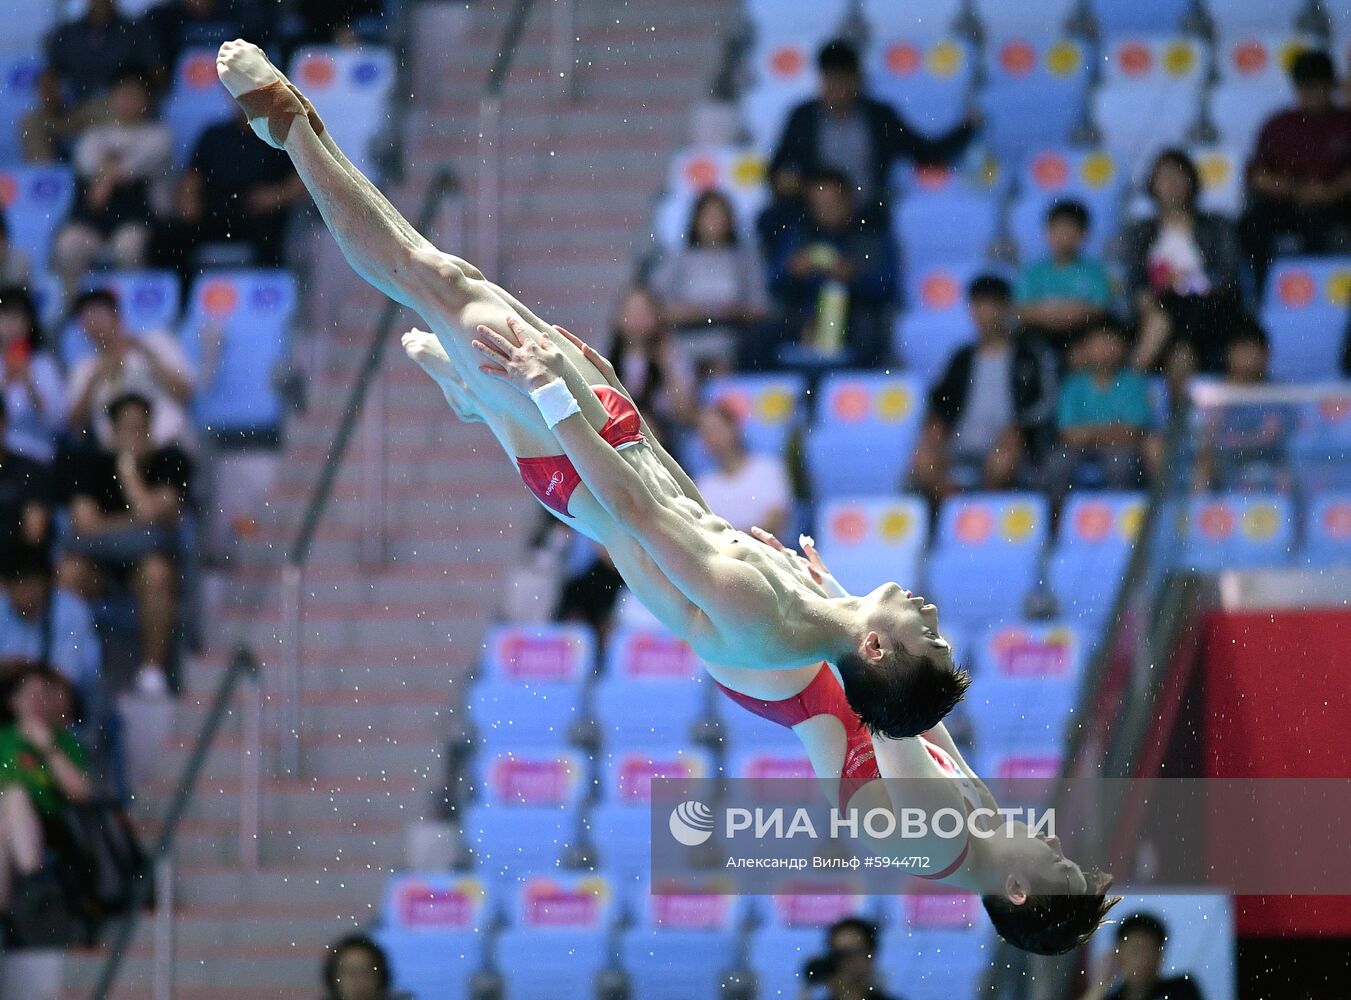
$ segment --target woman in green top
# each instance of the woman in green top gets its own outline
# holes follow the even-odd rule
[[[0,911],[8,910],[12,875],[29,876],[42,866],[44,847],[43,829],[66,803],[88,801],[93,790],[86,773],[84,753],[70,731],[72,697],[70,687],[64,677],[49,668],[28,665],[12,676],[4,702],[5,720],[0,727]]]

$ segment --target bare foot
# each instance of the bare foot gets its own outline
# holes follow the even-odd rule
[[[407,356],[421,367],[440,387],[447,402],[461,420],[467,423],[485,422],[464,382],[439,340],[434,334],[415,328],[404,334],[400,341]]]
[[[283,79],[280,73],[258,46],[240,39],[222,43],[218,53],[216,64],[219,79],[234,98],[260,89]],[[269,133],[267,119],[258,118],[250,121],[251,126],[257,135],[270,145],[280,148]]]

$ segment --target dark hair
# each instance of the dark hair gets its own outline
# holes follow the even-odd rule
[[[0,551],[0,581],[13,582],[23,578],[35,576],[51,577],[51,565],[48,553],[45,548],[21,541],[12,541]]]
[[[1141,932],[1147,933],[1155,939],[1161,948],[1166,943],[1169,936],[1167,926],[1162,919],[1153,914],[1145,912],[1137,912],[1125,918],[1117,927],[1116,936],[1118,942],[1122,941],[1129,934]]]
[[[1104,332],[1116,337],[1121,341],[1129,342],[1131,334],[1121,322],[1110,316],[1103,316],[1090,322],[1084,329],[1079,339],[1085,339],[1095,333]]]
[[[1241,343],[1252,343],[1257,345],[1264,351],[1270,351],[1270,339],[1268,335],[1258,322],[1248,317],[1246,320],[1240,323],[1230,336],[1226,344],[1226,348]]]
[[[1002,894],[982,895],[982,901],[993,926],[1002,938],[1021,950],[1040,955],[1059,955],[1067,953],[1088,939],[1096,931],[1111,908],[1120,902],[1121,897],[1106,898],[1106,892],[1112,881],[1111,876],[1097,871],[1085,872],[1089,891],[1083,894],[1029,895],[1022,904],[1015,904]]]
[[[730,426],[737,440],[739,447],[744,453],[747,449],[742,417],[727,399],[716,399],[704,407],[704,412],[714,415]]]
[[[823,73],[846,73],[857,76],[860,72],[860,60],[855,47],[845,39],[837,38],[827,42],[817,53],[817,69]]]
[[[877,924],[861,917],[851,916],[840,919],[831,925],[827,930],[827,942],[835,937],[838,932],[853,931],[861,935],[865,940],[867,949],[870,955],[876,955],[879,936]]]
[[[836,186],[848,193],[852,193],[855,189],[855,185],[849,175],[840,169],[826,167],[813,171],[807,179],[808,186]]]
[[[72,306],[71,311],[72,316],[79,316],[86,308],[96,305],[105,306],[116,311],[120,308],[117,296],[112,290],[105,288],[96,288],[85,292],[78,296]]]
[[[0,208],[0,238],[8,238],[11,234],[7,213]]]
[[[842,655],[836,661],[848,703],[867,730],[874,734],[896,739],[916,736],[933,728],[961,701],[970,683],[969,674],[953,666],[947,658],[937,654],[916,655],[898,647],[885,653],[878,663],[870,663],[853,650]]]
[[[1334,65],[1327,52],[1317,49],[1307,49],[1302,51],[1292,60],[1290,68],[1290,78],[1296,87],[1312,84],[1336,84],[1336,75]]]
[[[646,371],[643,383],[634,400],[639,410],[651,415],[650,410],[653,402],[658,396],[665,382],[664,365],[660,348],[649,351],[646,361]],[[635,294],[646,297],[659,314],[658,329],[653,338],[659,343],[667,336],[666,328],[660,317],[660,300],[653,290],[645,284],[635,283],[627,287],[618,299],[621,304]],[[617,371],[622,372],[629,349],[619,324],[619,310],[617,310],[611,332],[610,361]]]
[[[1010,283],[1004,278],[998,275],[989,273],[984,273],[975,277],[969,284],[967,290],[967,297],[969,301],[979,299],[993,298],[1005,303],[1012,302],[1012,289]]]
[[[1081,201],[1074,199],[1062,199],[1054,202],[1047,211],[1046,220],[1048,224],[1061,220],[1069,221],[1074,224],[1084,233],[1088,230],[1090,222],[1090,213],[1088,209]]]
[[[133,83],[140,87],[148,94],[152,91],[151,83],[144,73],[134,68],[126,68],[115,74],[109,85],[110,90],[127,83]]]
[[[1201,178],[1195,163],[1184,150],[1177,148],[1168,148],[1159,153],[1150,170],[1146,186],[1147,191],[1153,198],[1157,175],[1165,165],[1175,166],[1186,174],[1190,188],[1189,207],[1194,206],[1201,190]]]
[[[698,219],[707,205],[716,202],[725,208],[729,221],[729,230],[727,243],[733,246],[737,245],[739,237],[736,216],[732,203],[726,194],[717,189],[708,189],[700,194],[691,209],[687,234],[687,244],[694,249],[703,245],[698,230]]]
[[[351,934],[330,945],[322,969],[323,984],[326,997],[337,998],[336,986],[337,966],[343,952],[353,949],[364,949],[371,956],[373,968],[379,981],[381,994],[387,993],[391,984],[391,976],[387,956],[377,942],[369,936],[361,934]]]
[[[28,327],[28,341],[30,349],[37,349],[43,341],[41,326],[36,304],[31,294],[26,288],[18,286],[0,289],[0,311],[18,310],[23,313]]]
[[[0,686],[0,724],[11,724],[18,721],[12,706],[13,699],[28,680],[34,679],[53,684],[59,684],[66,688],[67,692],[73,694],[73,690],[66,678],[48,665],[36,662],[20,662],[16,669],[12,668]]]
[[[128,391],[114,397],[107,405],[107,414],[111,422],[116,422],[121,412],[129,406],[138,406],[144,409],[148,415],[153,416],[154,410],[154,405],[151,399],[144,394],[134,391]]]

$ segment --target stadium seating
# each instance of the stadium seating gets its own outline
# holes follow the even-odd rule
[[[908,268],[957,263],[986,257],[999,232],[999,198],[993,193],[932,193],[916,192],[907,196],[894,212],[893,231]]]
[[[1091,637],[1099,634],[1111,612],[1115,594],[1127,567],[1146,507],[1146,495],[1135,493],[1075,493],[1070,496],[1061,515],[1056,542],[1047,560],[1046,577],[1057,602],[1060,618],[1082,627]]]
[[[986,86],[980,97],[984,120],[983,135],[993,150],[1008,162],[1017,162],[1029,148],[1067,145],[1075,128],[1084,121],[1084,100],[1091,70],[1090,57],[1083,44],[1077,40],[1016,36],[1005,39],[992,39],[986,44],[985,61]]]
[[[928,561],[927,597],[939,607],[940,615],[966,629],[1020,618],[1024,601],[1036,583],[1041,553],[1048,534],[1049,514],[1045,498],[1035,494],[1013,493],[970,493],[946,502],[940,512],[939,534]]]
[[[1313,566],[1342,566],[1351,564],[1351,492],[1327,493],[1311,499],[1305,521],[1304,540],[1300,555],[1300,562]]]
[[[817,90],[816,46],[792,34],[757,37],[749,53],[749,63],[754,82],[742,95],[740,103],[744,122],[756,150],[765,155],[771,154],[780,136],[789,113],[796,104],[813,96]]]
[[[386,952],[394,978],[393,987],[414,996],[442,1000],[469,1000],[469,978],[484,966],[486,933],[496,915],[493,882],[470,876],[428,872],[424,873],[404,873],[391,877],[386,884],[376,939]]]
[[[476,800],[462,808],[462,829],[481,873],[515,877],[534,871],[553,869],[558,864],[563,850],[576,841],[579,803],[586,788],[586,764],[580,754],[565,750],[532,750],[480,752],[474,762]]]
[[[895,493],[902,484],[915,445],[925,403],[919,385],[909,377],[863,372],[831,374],[821,383],[816,420],[806,439],[806,460],[814,498],[820,501],[842,496],[886,495]]]
[[[618,908],[614,888],[603,877],[591,874],[551,874],[528,877],[520,882],[516,890],[509,926],[496,937],[496,952],[509,959],[499,963],[507,997],[561,996],[582,997],[594,995],[596,976],[610,965],[610,931]]]
[[[27,54],[0,56],[0,118],[0,166],[14,165],[20,161],[19,131],[19,121],[33,106],[37,96],[36,87],[38,76],[42,66],[42,60]]]
[[[1299,11],[1297,6],[1270,3],[1265,0],[1206,0],[1205,7],[1216,35],[1232,37],[1243,33],[1256,34],[1277,34],[1288,31],[1294,26],[1294,17]]]
[[[294,275],[284,271],[255,270],[211,272],[194,283],[182,335],[184,348],[199,373],[199,385],[192,404],[197,426],[217,436],[278,432],[284,412],[277,381],[281,367],[289,355],[290,326],[296,307],[297,293]]]
[[[1144,4],[1129,0],[1089,0],[1089,8],[1096,22],[1099,33],[1105,37],[1123,32],[1160,31],[1176,31],[1183,27],[1184,20],[1192,10],[1194,0],[1160,0]]]
[[[965,309],[951,309],[940,312],[910,311],[898,316],[893,329],[893,352],[902,360],[905,370],[926,390],[940,378],[954,352],[973,339],[974,333],[970,319]]]
[[[1351,257],[1329,258],[1291,258],[1278,261],[1268,276],[1261,317],[1272,343],[1271,376],[1275,379],[1295,381],[1321,381],[1340,368],[1341,342],[1351,301]]]
[[[75,190],[74,178],[69,168],[58,166],[22,166],[0,171],[0,209],[4,210],[9,224],[12,242],[26,253],[34,266],[41,268],[50,260],[52,243],[59,227],[63,224],[73,205]]]
[[[1084,203],[1091,216],[1086,249],[1091,256],[1102,256],[1117,230],[1121,214],[1120,205],[1126,178],[1111,151],[1047,149],[1034,154],[1026,160],[1020,172],[1020,195],[1012,205],[1009,218],[1009,232],[1023,261],[1035,260],[1045,255],[1045,222],[1047,210],[1056,201],[1071,199]]]
[[[757,34],[775,33],[794,36],[819,44],[833,37],[840,29],[850,6],[849,0],[761,0],[744,0],[743,6],[752,28]]]
[[[54,25],[59,6],[51,0],[7,0],[5,11],[6,30],[0,33],[0,56],[30,56],[42,50],[43,41]]]
[[[742,899],[730,895],[689,893],[678,895],[647,895],[637,927],[623,933],[620,947],[623,963],[630,976],[633,996],[653,998],[708,997],[718,995],[722,978],[732,967],[736,958],[736,931],[740,923]]]
[[[1104,81],[1092,96],[1093,118],[1104,144],[1135,177],[1141,176],[1161,148],[1183,145],[1200,118],[1201,96],[1209,63],[1208,51],[1197,41],[1184,37],[1141,36],[1119,37],[1106,44]]]
[[[751,937],[748,950],[749,965],[756,976],[758,1000],[787,1000],[798,996],[803,983],[801,972],[805,963],[825,952],[826,930],[835,921],[851,916],[867,917],[871,912],[871,900],[857,895],[807,895],[794,893],[760,898],[760,925]]]
[[[1189,151],[1201,177],[1201,192],[1198,205],[1201,209],[1236,219],[1244,208],[1245,188],[1246,154],[1237,147],[1223,147],[1214,146],[1194,148]]]
[[[740,147],[722,147],[705,149],[686,149],[675,155],[669,169],[665,195],[656,208],[654,230],[659,245],[668,249],[685,244],[693,205],[703,192],[714,188],[728,196],[736,212],[738,227],[742,233],[751,234],[756,216],[766,203],[768,191],[765,181],[765,158],[753,149]]]
[[[387,49],[371,47],[354,48],[321,46],[301,49],[292,58],[288,75],[304,91],[324,120],[326,127],[354,165],[369,177],[379,180],[374,141],[386,125],[385,109],[396,78],[394,54]]]
[[[860,7],[863,18],[873,32],[887,34],[907,34],[926,37],[939,37],[947,35],[957,26],[957,22],[963,11],[963,0],[931,0],[923,4],[909,4],[897,3],[892,0],[861,0]]]
[[[1291,457],[1302,489],[1306,495],[1315,496],[1324,493],[1351,489],[1351,388],[1344,385],[1300,407],[1290,441]]]
[[[1226,146],[1250,153],[1253,149],[1261,126],[1273,114],[1291,104],[1292,96],[1289,86],[1266,85],[1238,82],[1219,84],[1208,93],[1207,116]]]
[[[987,37],[996,38],[1008,38],[1025,34],[1033,37],[1049,35],[1060,36],[1070,27],[1069,22],[1078,9],[1078,0],[1030,0],[1018,3],[1009,3],[1004,0],[973,0],[973,8]]]
[[[705,387],[703,401],[727,403],[741,418],[741,428],[749,450],[782,455],[790,434],[798,428],[804,415],[803,404],[806,388],[805,381],[798,375],[748,375],[714,378]]]
[[[1192,497],[1186,505],[1186,564],[1202,572],[1214,572],[1226,569],[1258,568],[1283,565],[1290,560],[1295,540],[1295,521],[1292,501],[1288,496],[1273,494],[1236,493],[1214,496]]]
[[[181,167],[186,165],[202,132],[212,125],[231,118],[237,113],[237,106],[218,81],[215,64],[216,52],[209,49],[189,49],[181,55],[175,69],[162,115],[173,136],[175,165]]]
[[[1291,61],[1301,50],[1317,45],[1316,40],[1307,35],[1281,34],[1254,34],[1250,32],[1220,33],[1215,49],[1216,78],[1223,83],[1274,88],[1280,93],[1288,94],[1290,90],[1288,75]]]
[[[880,939],[878,965],[890,992],[901,992],[909,1000],[949,1000],[976,995],[979,981],[989,962],[994,940],[986,924],[979,900],[974,896],[925,893],[888,897],[884,905],[885,929]]]
[[[931,38],[906,34],[879,33],[874,34],[864,59],[868,90],[871,95],[892,105],[909,125],[928,135],[939,135],[959,125],[967,113],[969,93],[977,68],[977,61],[969,43],[956,37]]]
[[[574,624],[533,629],[506,627],[495,629],[487,636],[482,678],[472,686],[472,717],[477,727],[476,740],[487,746],[561,746],[567,741],[571,727],[582,718],[582,686],[594,663],[594,639],[590,631]]]
[[[816,541],[823,558],[841,584],[851,593],[863,595],[885,582],[895,581],[908,589],[919,590],[920,561],[928,536],[929,512],[924,500],[911,497],[842,498],[822,505],[817,522]]]
[[[609,637],[606,674],[594,687],[592,709],[606,747],[689,745],[696,725],[703,718],[707,696],[700,663],[684,642],[662,632],[623,630]]]

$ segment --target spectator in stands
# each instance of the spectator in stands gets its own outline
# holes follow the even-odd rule
[[[266,22],[258,5],[238,0],[165,0],[145,13],[138,24],[154,54],[156,79],[167,80],[183,51],[193,48],[217,49],[223,41],[232,39],[266,37]]]
[[[13,902],[11,879],[16,874],[21,882],[43,867],[46,833],[67,803],[81,803],[90,800],[94,790],[87,774],[84,751],[70,728],[68,687],[59,675],[45,667],[26,666],[10,679],[4,704],[6,720],[0,727],[0,911],[8,911]]]
[[[690,358],[698,367],[724,373],[733,370],[737,358],[754,352],[743,348],[742,341],[753,334],[753,326],[767,319],[768,307],[762,262],[754,247],[743,242],[738,234],[734,209],[726,194],[711,189],[701,194],[693,206],[685,245],[661,258],[651,277],[651,286],[663,303],[666,320],[676,328]]]
[[[296,46],[334,44],[347,45],[356,44],[359,40],[358,26],[365,22],[376,22],[383,16],[384,6],[381,0],[298,0],[295,8],[298,24],[292,43]]]
[[[1071,486],[1133,489],[1143,484],[1147,464],[1152,468],[1157,461],[1157,446],[1150,434],[1152,417],[1148,385],[1142,375],[1128,367],[1129,334],[1114,320],[1103,318],[1090,325],[1082,344],[1083,370],[1071,374],[1061,387],[1057,412],[1058,447],[1047,463],[1047,484],[1057,510]]]
[[[31,268],[28,257],[23,250],[12,243],[10,230],[6,213],[0,209],[0,286],[14,286],[26,284],[30,278]]]
[[[1133,358],[1134,367],[1145,372],[1163,371],[1177,395],[1194,372],[1218,373],[1222,367],[1225,338],[1244,316],[1237,292],[1237,251],[1231,224],[1220,216],[1198,210],[1200,177],[1193,161],[1180,149],[1162,151],[1153,165],[1147,186],[1156,214],[1133,224],[1125,234],[1124,251],[1128,290],[1136,310],[1139,335]]]
[[[192,465],[186,454],[176,446],[156,447],[151,436],[153,404],[146,396],[129,393],[115,398],[108,408],[114,434],[111,448],[88,448],[68,455],[61,479],[69,502],[72,535],[60,565],[60,579],[87,600],[99,594],[105,578],[130,586],[136,596],[142,665],[137,676],[137,686],[146,695],[161,695],[168,690],[165,672],[177,607],[178,571],[181,525],[190,492]]]
[[[1204,1000],[1200,991],[1188,974],[1165,979],[1160,975],[1168,933],[1166,924],[1155,915],[1141,912],[1127,917],[1119,924],[1116,935],[1116,947],[1104,954],[1100,963],[1096,982],[1082,995],[1081,1000]],[[1112,990],[1112,984],[1118,980],[1121,984]]]
[[[862,94],[859,56],[850,42],[839,39],[828,42],[817,55],[820,85],[817,97],[802,103],[792,110],[769,167],[772,192],[776,203],[790,203],[802,198],[809,179],[828,169],[843,174],[850,191],[855,194],[863,224],[878,229],[888,229],[887,196],[890,171],[897,159],[910,159],[925,163],[947,162],[960,154],[972,137],[976,123],[974,118],[946,134],[932,139],[915,131],[887,104]]]
[[[243,116],[207,128],[197,142],[187,168],[177,183],[171,214],[157,226],[151,256],[156,265],[177,269],[186,278],[192,273],[199,244],[226,241],[250,247],[258,266],[281,266],[283,236],[291,207],[306,194],[285,153],[257,141]]]
[[[78,180],[77,201],[70,220],[58,235],[54,249],[54,262],[68,295],[75,294],[82,277],[96,259],[105,257],[117,267],[129,269],[143,265],[150,231],[152,184],[166,176],[171,162],[172,139],[167,126],[151,117],[151,100],[147,82],[137,74],[125,74],[114,83],[109,96],[110,120],[87,128],[75,142],[74,163]]]
[[[806,186],[807,219],[786,233],[770,266],[770,287],[783,305],[791,336],[827,357],[845,347],[853,364],[881,368],[890,357],[890,313],[895,301],[896,258],[888,233],[867,229],[857,215],[849,179],[839,170],[826,170],[813,177]]]
[[[1051,205],[1046,215],[1046,241],[1050,252],[1048,257],[1028,264],[1021,271],[1016,286],[1016,299],[1023,328],[1042,334],[1058,355],[1063,367],[1076,368],[1071,345],[1089,324],[1105,315],[1111,299],[1110,283],[1106,270],[1100,262],[1084,255],[1084,248],[1090,224],[1089,210],[1077,200],[1061,200]]]
[[[848,917],[834,923],[827,931],[826,997],[830,1000],[890,1000],[890,996],[879,987],[875,965],[878,949],[879,938],[877,926],[873,922],[857,917]]]
[[[670,438],[674,429],[691,423],[695,414],[694,372],[681,347],[664,324],[660,304],[649,288],[634,284],[621,295],[612,334],[611,360],[622,382],[661,438]]]
[[[59,25],[48,38],[46,46],[47,64],[54,72],[61,86],[74,100],[77,106],[86,106],[100,98],[113,82],[125,73],[146,69],[151,59],[146,37],[131,20],[120,13],[115,0],[90,0],[85,15]]]
[[[174,442],[190,448],[193,440],[186,408],[194,388],[194,373],[178,341],[166,332],[148,331],[132,336],[123,325],[117,300],[112,292],[99,289],[84,294],[77,300],[72,314],[95,350],[74,365],[69,382],[68,425],[77,434],[92,426],[99,441],[110,444],[112,439],[106,408],[114,398],[127,392],[136,392],[152,400],[155,412],[154,441],[159,444]]]
[[[1323,51],[1304,51],[1293,60],[1290,71],[1297,95],[1296,105],[1271,117],[1261,129],[1248,169],[1248,206],[1240,223],[1245,253],[1252,263],[1259,293],[1278,247],[1289,247],[1285,252],[1327,253],[1344,241],[1351,226],[1351,109],[1335,105],[1336,76],[1331,58]]]
[[[713,466],[695,477],[696,485],[705,498],[710,508],[729,520],[734,527],[745,532],[756,525],[773,534],[781,533],[787,526],[792,500],[792,493],[787,468],[780,456],[748,453],[738,414],[727,402],[716,402],[703,408],[698,419],[699,436],[704,448],[713,460]]]
[[[387,956],[377,943],[368,936],[354,934],[341,939],[329,947],[323,966],[324,1000],[393,1000],[391,977]]]
[[[89,605],[68,589],[53,586],[51,562],[45,549],[32,544],[16,543],[3,548],[3,559],[0,563],[0,661],[47,662],[69,681],[80,696],[81,703],[87,707],[97,703],[102,663],[102,654]]]
[[[37,314],[31,296],[22,288],[0,288],[0,397],[9,416],[4,442],[13,451],[41,462],[50,462],[54,456],[56,436],[65,424],[65,382],[55,358],[42,347]]]
[[[1200,409],[1200,425],[1197,432],[1197,456],[1193,471],[1193,490],[1199,492],[1220,488],[1265,491],[1284,491],[1291,486],[1285,460],[1286,443],[1298,420],[1289,408],[1261,403],[1229,402]],[[1250,321],[1232,336],[1226,348],[1224,386],[1243,388],[1264,384],[1268,376],[1270,356],[1269,338],[1259,325]]]
[[[51,483],[48,469],[43,465],[13,450],[6,444],[7,404],[0,395],[0,550],[16,542],[43,547],[49,542],[51,494]]]
[[[968,290],[968,302],[976,330],[976,342],[956,350],[930,395],[928,415],[920,436],[910,474],[913,485],[937,503],[962,488],[1005,489],[1015,484],[1024,466],[1037,463],[1052,433],[1056,397],[1055,360],[1049,349],[1036,337],[1015,331],[1011,288],[1005,279],[989,274],[975,277]]]
[[[624,584],[605,547],[587,541],[589,551],[585,564],[581,570],[568,577],[562,582],[555,617],[560,621],[585,623],[604,642],[609,632],[619,598],[624,589]]]

